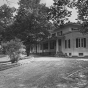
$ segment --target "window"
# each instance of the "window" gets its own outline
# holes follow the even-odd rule
[[[53,32],[52,37],[55,37],[56,35],[56,33],[54,33]]]
[[[67,40],[65,40],[65,48],[67,48]]]
[[[80,39],[78,39],[78,44],[80,48]]]
[[[78,37],[76,40],[76,48],[78,48]]]
[[[62,31],[58,32],[57,31],[57,36],[61,36],[62,35]]]
[[[54,49],[56,45],[56,41],[51,41],[50,44],[50,49]]]
[[[86,48],[86,38],[76,38],[76,48],[81,47],[82,47]]]
[[[82,37],[81,42],[81,47],[83,47],[83,41],[84,41]]]
[[[42,50],[42,43],[40,46],[40,50]]]
[[[76,28],[72,28],[72,31],[78,31],[80,29]]]
[[[71,53],[69,53],[69,56],[71,56]]]
[[[79,53],[79,56],[83,56],[83,53]]]
[[[44,43],[43,45],[43,49],[48,49],[48,43]]]
[[[68,48],[70,48],[70,38],[68,41]]]
[[[65,48],[71,48],[70,41],[70,39],[66,40],[65,41]]]
[[[86,38],[84,38],[84,48],[86,48]]]
[[[58,40],[59,46],[61,46],[61,39]]]

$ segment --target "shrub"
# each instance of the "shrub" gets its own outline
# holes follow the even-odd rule
[[[4,51],[5,53],[6,51],[7,56],[8,54],[12,63],[17,62],[19,59],[19,54],[23,52],[21,51],[20,50],[20,49],[25,47],[20,39],[14,38],[16,39],[5,42],[2,42],[1,44],[2,48]]]

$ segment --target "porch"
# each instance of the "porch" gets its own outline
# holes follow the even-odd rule
[[[49,56],[47,55],[52,56],[54,56],[60,53],[61,54],[63,54],[63,51],[64,39],[65,41],[64,37],[60,36],[62,37],[55,37],[51,39],[49,39],[45,41],[44,41],[37,45],[37,53],[41,54],[39,55],[44,55]]]

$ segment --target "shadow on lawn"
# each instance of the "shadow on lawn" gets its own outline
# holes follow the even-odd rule
[[[9,64],[6,62],[7,63],[3,62],[5,63],[0,63],[0,71],[6,70],[11,68],[19,66],[19,64],[15,63],[13,64],[9,63]]]
[[[88,88],[88,69],[87,71],[79,72],[74,74],[73,76],[69,77],[64,74],[62,75],[63,74],[59,75],[61,74],[58,75],[58,73],[53,73],[44,77],[42,77],[35,82],[34,85],[31,86],[37,86],[32,88]]]

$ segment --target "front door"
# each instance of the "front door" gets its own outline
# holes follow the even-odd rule
[[[58,41],[58,46],[59,44],[58,48],[59,46],[59,52],[63,51],[62,50],[62,42],[60,38]]]

